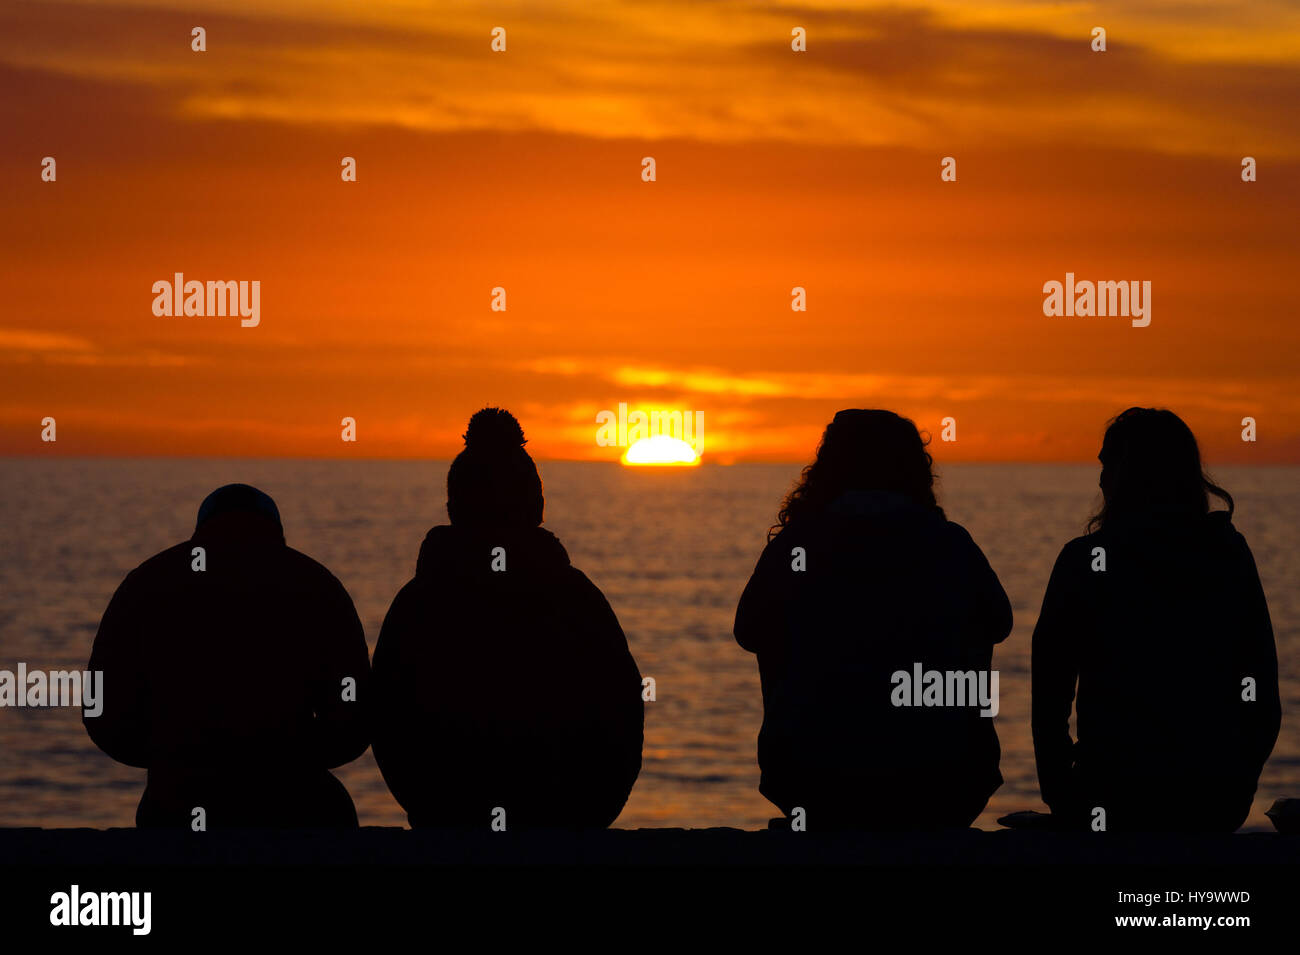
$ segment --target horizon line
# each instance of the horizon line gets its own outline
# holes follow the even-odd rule
[[[398,462],[450,463],[456,455],[444,457],[388,456],[381,457],[322,455],[272,455],[242,454],[235,455],[147,454],[132,454],[18,453],[0,452],[0,460],[38,460],[50,458],[64,460],[169,460],[210,461],[240,460],[255,461],[357,461],[377,463]],[[1003,458],[999,459],[967,459],[936,463],[936,471],[948,466],[977,465],[1084,466],[1101,467],[1096,459],[1062,459],[1058,460]],[[616,466],[630,470],[665,470],[654,465],[627,465],[618,459],[605,460],[591,458],[549,457],[530,455],[536,463],[577,463]],[[807,465],[811,458],[772,459],[751,459],[722,463],[714,459],[701,459],[699,466],[726,468],[750,465]],[[1220,467],[1264,468],[1300,468],[1300,462],[1282,462],[1276,461],[1244,462],[1226,461],[1217,464],[1201,462],[1205,471],[1212,471]],[[697,470],[674,468],[670,470]]]

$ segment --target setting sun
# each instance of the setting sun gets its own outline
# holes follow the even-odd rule
[[[676,466],[691,466],[700,464],[700,458],[686,441],[663,434],[640,439],[630,446],[621,459],[625,465]]]

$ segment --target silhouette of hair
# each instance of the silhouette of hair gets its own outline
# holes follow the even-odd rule
[[[906,496],[921,506],[935,508],[942,515],[933,488],[934,483],[933,460],[917,428],[911,420],[886,410],[848,409],[837,412],[825,431],[813,462],[803,469],[799,482],[784,499],[775,525],[769,530],[769,540],[792,521],[824,510],[846,491],[890,491]]]
[[[208,521],[221,515],[233,512],[251,513],[260,515],[270,520],[283,532],[283,528],[278,508],[271,497],[255,487],[240,482],[220,487],[209,494],[200,505],[195,526],[196,531]]]
[[[465,448],[452,462],[447,479],[447,512],[452,524],[466,525],[534,527],[542,524],[544,505],[542,482],[532,459],[523,447],[526,441],[521,427],[513,415],[503,409],[489,407],[476,412],[471,418],[464,436]]]
[[[1203,469],[1198,445],[1190,428],[1174,412],[1164,409],[1130,407],[1109,422],[1099,456],[1102,466],[1100,481],[1103,497],[1102,507],[1089,520],[1087,530],[1091,533],[1118,519],[1123,520],[1137,515],[1188,518],[1204,515],[1210,510],[1209,494],[1226,502],[1229,518],[1235,509],[1233,499],[1227,491],[1213,483]]]

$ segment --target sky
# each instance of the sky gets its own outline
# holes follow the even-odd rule
[[[1211,463],[1300,463],[1300,327],[1294,309],[1300,204],[1300,5],[1287,2],[923,3],[546,0],[542,2],[235,2],[221,4],[0,2],[0,403],[0,454],[447,457],[457,452],[469,414],[487,404],[514,411],[537,458],[616,460],[622,450],[597,444],[597,414],[620,406],[702,414],[704,463],[807,460],[837,408],[890,407],[932,435],[940,461],[1094,461],[1106,420],[1132,404],[1170,407],[1189,421]],[[1070,273],[1081,280],[1151,282],[1151,324],[1135,328],[1126,317],[1045,316],[1043,286]],[[153,285],[179,271],[188,279],[260,282],[260,319],[155,315]],[[1257,182],[1241,181],[1244,156],[1256,158]],[[342,181],[342,157],[356,159],[356,182]],[[807,312],[791,310],[793,288],[806,289]],[[41,441],[45,417],[57,420],[57,442]],[[1256,419],[1257,441],[1242,441],[1242,418]],[[193,27],[206,29],[206,52],[191,50]],[[506,51],[491,50],[493,27],[506,29]],[[956,181],[941,180],[943,157],[956,159]],[[642,158],[655,158],[656,181],[642,181]],[[791,50],[793,28],[806,30],[806,52]],[[43,157],[56,159],[56,180],[42,181]],[[1106,52],[1091,49],[1096,26],[1106,28]],[[355,419],[356,442],[342,441],[343,418]],[[496,287],[506,289],[506,310],[491,310]],[[950,416],[957,440],[940,442]]]

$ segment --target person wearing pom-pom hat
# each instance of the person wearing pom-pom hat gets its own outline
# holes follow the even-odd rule
[[[384,778],[413,827],[508,828],[606,828],[618,817],[640,770],[643,722],[641,677],[616,616],[599,589],[571,563],[560,541],[543,527],[543,487],[518,421],[504,409],[486,408],[473,415],[447,478],[447,523],[431,528],[420,549],[415,575],[396,595],[381,629],[374,656],[375,698],[374,753]]]

